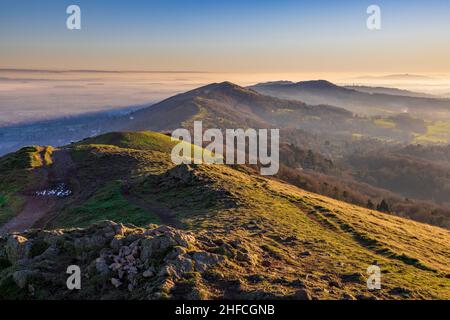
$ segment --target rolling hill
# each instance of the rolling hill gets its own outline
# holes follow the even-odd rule
[[[162,132],[169,132],[178,128],[192,129],[194,120],[202,120],[204,128],[217,128],[221,129],[234,128],[279,128],[282,141],[298,144],[320,139],[321,143],[314,143],[318,149],[325,141],[332,141],[340,145],[337,149],[342,150],[346,149],[342,144],[347,144],[357,136],[373,138],[389,143],[413,141],[416,136],[414,131],[410,127],[396,126],[386,127],[383,120],[377,121],[368,117],[354,116],[352,112],[338,107],[322,104],[308,104],[297,100],[281,99],[259,93],[252,89],[244,88],[229,82],[221,82],[208,85],[167,99],[157,104],[105,123],[113,131],[129,131],[150,130]],[[326,91],[331,85],[334,92],[329,94],[339,97],[341,91],[347,92],[347,89],[332,85],[327,82],[320,82]],[[309,82],[306,86],[316,87],[316,82]],[[338,158],[342,154],[335,154]]]
[[[195,120],[202,120],[204,128],[256,128],[280,128],[281,168],[278,177],[307,190],[366,207],[371,202],[377,204],[384,200],[388,201],[393,213],[419,221],[443,227],[449,227],[450,208],[444,203],[436,198],[427,197],[430,193],[423,194],[413,199],[404,199],[409,194],[398,193],[405,188],[420,190],[420,180],[416,179],[414,185],[391,188],[392,184],[380,183],[362,176],[350,162],[342,163],[354,154],[383,153],[386,147],[398,148],[407,143],[446,142],[450,136],[449,124],[443,121],[433,122],[411,117],[408,113],[395,114],[379,117],[355,116],[350,111],[332,106],[307,104],[303,102],[276,98],[227,82],[210,84],[167,99],[157,104],[126,115],[105,116],[89,118],[88,123],[82,120],[53,123],[45,123],[27,128],[15,128],[14,132],[24,135],[20,143],[8,145],[0,144],[8,150],[16,150],[25,143],[61,146],[88,136],[94,136],[102,132],[152,130],[167,132],[180,127],[191,129]],[[332,91],[336,97],[351,90],[337,86],[325,81],[309,81],[301,84],[307,90],[319,90],[317,94],[321,96],[321,91]],[[288,82],[274,82],[266,85],[286,86],[294,84]],[[2,138],[10,139],[7,131],[5,136],[0,131],[0,143]],[[440,177],[430,177],[435,181],[439,181]],[[329,170],[330,163],[334,164],[333,170]],[[372,96],[371,94],[356,92],[360,94]],[[65,153],[56,152],[57,157]],[[110,141],[103,141],[107,146]]]
[[[284,128],[289,127],[297,128],[313,116],[324,122],[337,122],[341,119],[347,119],[352,117],[351,113],[343,109],[324,105],[308,105],[303,102],[279,99],[260,94],[250,89],[244,88],[229,82],[211,84],[167,99],[157,104],[132,113],[128,121],[121,120],[126,123],[123,130],[145,130],[168,131],[178,128],[192,126],[193,120],[202,120],[205,127],[216,128],[266,128],[275,126]]]
[[[450,272],[449,231],[345,203],[305,191],[282,181],[258,176],[253,168],[242,166],[210,165],[172,165],[169,152],[174,144],[166,135],[149,132],[120,132],[98,136],[62,148],[30,147],[0,158],[0,217],[2,222],[20,220],[22,228],[39,227],[44,230],[32,230],[0,237],[0,299],[57,299],[213,299],[224,298],[247,299],[450,299]],[[68,291],[65,286],[65,270],[69,264],[80,265],[84,283],[81,290]],[[376,263],[382,270],[382,290],[368,290],[366,268]],[[32,214],[27,226],[27,204],[41,203],[39,220]]]
[[[338,106],[359,114],[366,115],[390,115],[393,113],[400,113],[407,112],[416,117],[426,117],[430,119],[448,119],[450,110],[450,100],[428,97],[409,96],[404,94],[394,94],[382,93],[377,90],[370,92],[356,88],[349,88],[338,86],[325,80],[318,80],[316,81],[305,81],[296,83],[284,82],[286,81],[262,83],[249,87],[259,93],[285,99],[290,99],[299,100],[309,104],[321,104]]]
[[[377,87],[358,85],[346,85],[345,88],[362,92],[364,92],[372,94],[384,94],[400,96],[418,97],[427,98],[436,98],[438,97],[430,94],[429,94],[407,90],[388,87]]]

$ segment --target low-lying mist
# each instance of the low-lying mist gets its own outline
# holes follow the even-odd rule
[[[322,73],[318,74],[294,73],[248,73],[244,74],[230,73],[178,72],[112,72],[90,71],[53,71],[13,70],[0,70],[0,126],[45,120],[62,117],[102,111],[112,111],[132,107],[147,106],[179,93],[213,82],[220,82],[226,80],[245,86],[265,81],[283,80],[296,81],[315,79],[326,79],[339,84],[354,85],[368,85],[393,87],[436,94],[443,94],[450,91],[450,83],[449,78],[444,76],[434,77],[413,78],[403,77],[390,77],[359,76],[347,74]]]

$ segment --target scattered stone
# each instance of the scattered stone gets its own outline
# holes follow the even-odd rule
[[[14,263],[18,260],[25,258],[27,255],[29,247],[30,249],[30,244],[28,241],[28,239],[22,236],[12,234],[14,235],[10,235],[7,239],[7,242],[5,248],[6,253],[10,262]]]
[[[295,276],[294,266],[272,258],[256,243],[239,236],[240,232],[249,232],[241,230],[229,236],[206,231],[195,234],[165,226],[150,225],[147,229],[105,221],[85,229],[78,229],[47,231],[39,230],[0,237],[0,297],[11,300],[18,296],[30,299],[61,299],[84,297],[91,299],[215,299],[219,298],[260,299],[283,299],[310,300],[319,297],[350,299],[373,299],[377,297],[360,295],[355,297],[339,290],[350,282],[365,284],[365,276],[358,273],[350,273],[339,276],[329,273],[320,277],[305,270]],[[77,291],[69,292],[65,286],[68,275],[64,272],[70,264],[81,266],[83,278],[81,296]],[[388,293],[406,299],[413,294],[410,290],[397,286]],[[5,290],[3,286],[12,283],[14,290]],[[286,291],[294,293],[286,297]]]
[[[342,284],[339,281],[335,280],[331,280],[329,283],[330,287],[342,288]]]
[[[261,275],[255,274],[253,275],[251,275],[247,277],[247,281],[249,281],[249,282],[254,284],[259,283],[263,281],[264,281],[264,279]]]
[[[358,300],[376,300],[378,299],[374,296],[370,295],[366,295],[360,294],[361,295],[357,295],[356,298]]]
[[[257,265],[259,262],[257,255],[240,251],[238,251],[237,254],[236,258],[240,261],[249,263],[251,265]]]
[[[99,273],[104,274],[109,274],[110,269],[104,258],[97,258],[95,262],[96,269]]]
[[[298,289],[291,297],[292,299],[297,300],[312,300],[312,298],[310,292],[306,289]]]
[[[121,286],[122,284],[122,283],[119,279],[113,278],[111,280],[112,285],[116,287],[117,288]]]
[[[364,278],[362,274],[360,273],[351,273],[349,274],[345,274],[341,275],[341,278],[343,282],[349,282],[360,283],[364,281]]]
[[[143,273],[143,277],[148,278],[153,277],[155,274],[153,270],[149,269],[147,270]]]
[[[13,273],[13,278],[18,287],[22,289],[26,287],[28,283],[29,279],[38,274],[37,273],[37,272],[33,270],[21,270]]]
[[[395,287],[389,291],[390,294],[403,296],[404,297],[408,297],[410,296],[412,292],[409,289],[401,287]]]
[[[305,282],[300,281],[302,280],[297,279],[289,283],[290,286],[300,288],[304,288],[306,287],[304,283]]]
[[[311,256],[311,253],[308,251],[305,251],[299,254],[302,258],[303,257]]]
[[[346,293],[345,292],[342,296],[342,300],[356,300],[356,299],[353,295]]]

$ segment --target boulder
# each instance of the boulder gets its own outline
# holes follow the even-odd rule
[[[31,248],[31,243],[28,242],[28,239],[23,236],[17,235],[10,235],[7,240],[7,242],[5,247],[5,251],[9,260],[11,263],[15,263],[16,261],[27,257]]]
[[[30,279],[31,278],[39,274],[37,273],[39,272],[32,270],[20,270],[13,273],[13,279],[19,288],[23,289],[26,288]]]
[[[292,299],[297,300],[312,300],[311,294],[310,293],[307,289],[303,288],[298,290],[291,296]]]

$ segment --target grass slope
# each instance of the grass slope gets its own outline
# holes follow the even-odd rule
[[[132,132],[109,133],[99,136],[93,138],[89,138],[75,144],[78,146],[85,145],[110,145],[128,149],[149,150],[170,153],[176,142],[172,142],[170,137],[160,133],[146,131],[146,132]]]
[[[29,188],[39,184],[40,176],[39,169],[44,166],[48,166],[52,164],[52,160],[51,156],[53,151],[52,147],[31,146],[21,149],[15,153],[9,154],[0,158],[0,224],[4,223],[20,211],[23,205],[23,199],[22,194]]]
[[[222,253],[234,261],[247,261],[249,265],[232,264],[198,276],[209,297],[262,298],[293,296],[302,287],[309,297],[320,299],[406,299],[450,299],[450,231],[355,206],[311,193],[285,183],[256,175],[251,168],[219,165],[173,165],[170,159],[169,137],[151,133],[124,134],[118,133],[87,140],[69,147],[77,171],[72,177],[73,196],[62,200],[59,213],[47,225],[47,229],[90,225],[104,219],[113,219],[119,222],[127,222],[142,226],[165,219],[169,214],[178,227],[209,237],[213,235],[237,246],[221,246]],[[382,290],[370,291],[366,288],[367,266],[378,263],[382,271]],[[148,204],[143,206],[128,201],[129,196]]]

